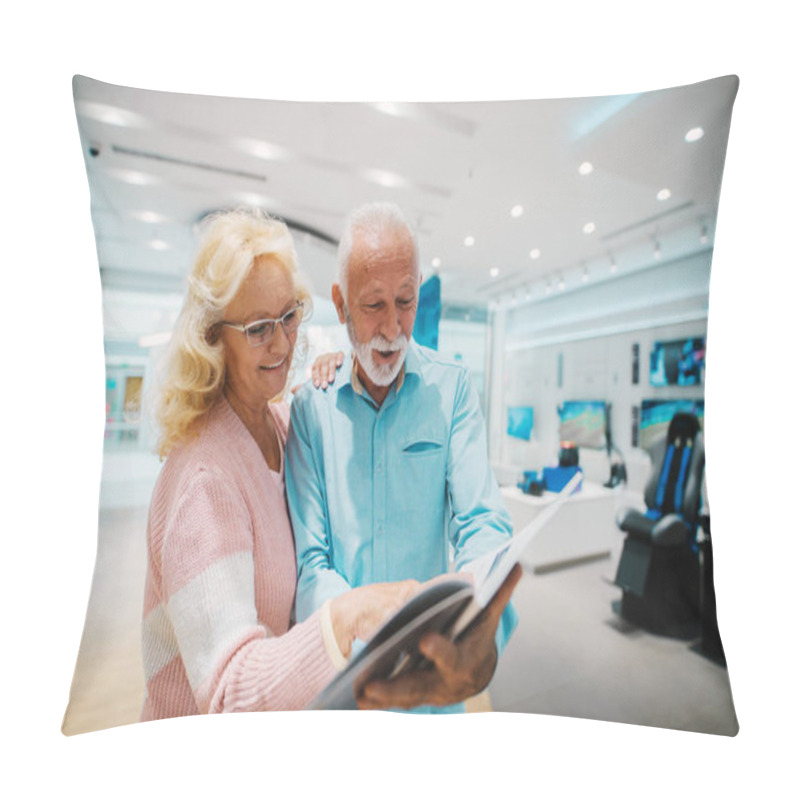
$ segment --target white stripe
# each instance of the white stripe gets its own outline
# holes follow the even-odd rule
[[[166,611],[172,623],[191,687],[195,691],[222,660],[233,645],[241,636],[242,630],[258,624],[255,605],[254,582],[254,564],[251,552],[239,552],[215,562],[169,599]]]
[[[158,605],[147,616],[143,622],[143,662],[145,677],[147,682],[170,662],[179,652],[171,624],[162,605]]]

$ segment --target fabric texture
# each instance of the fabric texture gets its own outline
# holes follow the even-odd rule
[[[380,407],[355,381],[352,369],[340,369],[333,384],[324,391],[305,385],[292,401],[292,422],[287,443],[287,490],[298,558],[297,619],[307,619],[327,600],[361,584],[414,578],[423,582],[449,570],[451,565],[456,571],[468,566],[469,562],[509,540],[513,528],[488,461],[485,428],[476,393],[463,366],[442,360],[436,353],[411,342],[403,372]],[[511,604],[503,614],[497,636],[498,652],[502,651],[518,620]]]
[[[144,599],[143,650],[146,690],[141,720],[205,713],[303,708],[334,676],[336,671],[326,649],[318,613],[310,616],[303,624],[290,627],[296,580],[295,551],[285,502],[283,454],[280,473],[271,471],[249,432],[224,398],[212,408],[200,436],[170,452],[155,487],[148,522],[148,565]],[[271,408],[283,450],[287,432],[288,406],[274,403]]]

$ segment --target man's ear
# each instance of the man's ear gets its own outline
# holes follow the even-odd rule
[[[342,324],[346,324],[346,316],[345,309],[346,307],[345,300],[340,287],[338,283],[333,283],[331,291],[332,300],[336,308],[339,319]]]

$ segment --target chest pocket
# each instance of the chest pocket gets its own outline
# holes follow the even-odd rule
[[[401,444],[401,451],[404,457],[415,458],[439,455],[443,454],[444,444],[444,438],[441,434],[432,432],[417,432],[407,437]]]

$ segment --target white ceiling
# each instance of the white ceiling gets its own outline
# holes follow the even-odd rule
[[[76,76],[74,86],[79,131],[91,190],[92,213],[103,285],[109,297],[138,297],[139,334],[168,325],[171,306],[140,299],[155,291],[178,303],[194,252],[196,223],[213,209],[258,203],[294,226],[301,266],[318,294],[327,298],[334,275],[335,244],[348,210],[373,198],[395,200],[417,229],[423,275],[433,273],[432,259],[439,258],[444,303],[478,306],[521,289],[542,298],[547,282],[574,285],[608,277],[612,258],[618,274],[652,265],[656,240],[664,261],[711,248],[736,78],[727,77],[675,89],[625,96],[558,100],[458,103],[322,103],[250,100],[174,94],[123,88]],[[698,142],[686,143],[685,133],[699,125],[706,133]],[[587,161],[595,167],[589,175],[580,175],[578,166]],[[672,196],[660,201],[656,194],[667,187]],[[708,243],[700,243],[702,225],[707,227]],[[516,204],[524,209],[518,218],[509,213]],[[594,233],[583,233],[588,222],[595,223]]]

